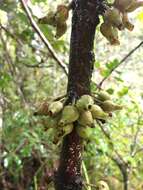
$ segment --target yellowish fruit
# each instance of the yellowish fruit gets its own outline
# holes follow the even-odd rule
[[[57,24],[56,29],[56,33],[55,37],[58,39],[59,38],[65,34],[67,30],[67,24],[65,23],[61,23],[63,24]]]
[[[110,24],[103,22],[105,23],[102,23],[100,27],[100,31],[105,38],[109,41],[111,45],[119,45],[120,43],[119,39],[118,38],[118,33],[117,29]]]
[[[98,190],[110,190],[108,185],[107,182],[106,182],[102,180],[98,182],[97,185]]]
[[[91,128],[87,126],[85,126],[77,125],[76,127],[76,131],[79,136],[84,139],[90,139],[92,135],[92,128]]]
[[[83,95],[83,97],[82,95],[78,101],[77,99],[76,106],[79,111],[84,111],[82,110],[86,111],[84,110],[89,110],[94,103],[93,98],[89,95]]]
[[[75,122],[79,117],[79,113],[76,107],[72,105],[68,105],[66,106],[65,106],[62,112],[61,121],[60,119],[59,125],[63,126],[70,123]]]
[[[110,95],[105,91],[100,91],[98,94],[97,98],[102,101],[109,100],[111,99]]]
[[[106,120],[108,118],[108,114],[103,111],[101,107],[95,104],[94,104],[91,109],[91,111],[90,109],[93,119],[101,119]]]
[[[100,105],[102,109],[106,112],[110,112],[118,110],[120,110],[124,107],[123,106],[113,103],[111,100],[107,100],[107,101],[102,102]]]
[[[105,11],[104,16],[104,21],[109,24],[110,24],[115,27],[116,27],[120,30],[124,29],[123,28],[122,18],[120,13],[119,10],[113,7],[111,8],[109,8]]]
[[[81,112],[78,120],[78,123],[84,126],[93,126],[94,121],[92,116],[91,112],[87,110],[88,111],[85,111]]]
[[[55,102],[50,103],[48,110],[49,110],[49,114],[50,116],[54,116],[58,114],[63,108],[63,103],[59,101],[55,101]]]
[[[108,176],[104,178],[108,185],[110,189],[111,190],[123,190],[123,183],[121,183],[118,179],[113,176]]]

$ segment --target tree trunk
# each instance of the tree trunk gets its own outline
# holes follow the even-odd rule
[[[99,22],[99,17],[100,12],[104,11],[103,0],[75,0],[73,3],[73,9],[72,28],[70,50],[69,70],[67,91],[68,97],[68,104],[79,97],[84,94],[90,94],[90,84],[92,75],[94,60],[93,46],[94,42],[95,29]],[[81,169],[81,160],[82,146],[82,142],[80,138],[76,133],[74,128],[71,134],[68,135],[64,138],[60,158],[60,162],[58,170],[55,174],[55,190],[82,190]]]

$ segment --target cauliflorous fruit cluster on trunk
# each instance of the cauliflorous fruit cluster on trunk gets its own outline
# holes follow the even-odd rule
[[[107,8],[104,14],[103,13],[103,18],[104,22],[101,24],[100,29],[101,32],[104,37],[109,41],[111,45],[119,45],[120,43],[118,36],[118,30],[122,30],[127,29],[130,31],[132,31],[134,27],[134,25],[130,22],[128,17],[128,13],[135,11],[138,8],[142,6],[143,6],[143,1],[139,0],[115,0],[112,6]]]
[[[114,103],[111,99],[112,99],[109,94],[105,91],[100,91],[100,92],[93,96],[88,95],[84,95],[82,96],[75,102],[73,104],[65,105],[66,97],[64,100],[62,99],[58,101],[49,102],[45,102],[41,104],[41,105],[35,113],[35,115],[39,115],[39,117],[44,117],[43,121],[42,125],[43,124],[46,130],[50,128],[53,128],[55,133],[54,132],[55,137],[53,142],[56,144],[60,142],[61,141],[63,137],[72,132],[73,128],[74,128],[74,124],[76,124],[76,130],[79,136],[84,139],[89,139],[92,135],[92,129],[96,124],[96,120],[102,121],[106,122],[110,117],[112,111],[120,110],[124,107],[122,106]]]
[[[56,28],[56,32],[55,36],[56,38],[60,38],[66,31],[67,30],[67,26],[66,22],[68,18],[69,14],[69,9],[71,9],[67,6],[62,4],[60,5],[58,5],[57,8],[56,12],[52,11],[54,10],[49,11],[49,13],[44,17],[40,19],[39,18],[39,23],[42,24],[47,24],[52,26]]]

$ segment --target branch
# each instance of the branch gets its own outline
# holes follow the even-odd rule
[[[32,17],[32,16],[24,0],[20,0],[24,10],[25,10],[25,12],[29,20],[32,27],[38,35],[47,48],[51,54],[51,55],[53,58],[63,70],[66,75],[68,74],[67,72],[67,68],[63,62],[59,59],[56,53],[51,45],[42,32]]]
[[[112,69],[110,71],[108,75],[109,76],[104,77],[100,83],[99,82],[98,86],[100,89],[102,85],[105,81],[106,80],[110,77],[110,76],[122,63],[126,61],[126,59],[132,55],[139,47],[143,45],[143,41],[141,42],[133,49],[123,58],[121,60],[118,65],[117,65]]]

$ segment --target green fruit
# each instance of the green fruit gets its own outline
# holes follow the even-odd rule
[[[83,126],[80,125],[76,126],[76,131],[79,136],[84,139],[90,139],[90,138],[92,134],[92,128],[91,128],[87,126]]]
[[[84,126],[93,126],[94,121],[92,115],[90,111],[85,111],[81,112],[81,113],[79,117],[78,122],[78,123]]]
[[[100,190],[110,190],[108,184],[104,181],[102,180],[97,183],[97,188]]]
[[[54,101],[56,102],[53,102],[50,104],[48,109],[49,113],[50,116],[54,116],[58,114],[63,108],[63,103],[59,101]]]
[[[95,104],[91,107],[91,111],[90,109],[93,119],[101,119],[106,120],[108,118],[108,114],[103,111],[101,107]]]
[[[68,106],[65,106],[62,112],[61,121],[60,119],[59,125],[63,126],[67,124],[75,122],[79,117],[79,113],[75,106],[71,105],[66,105]]]
[[[110,112],[118,110],[120,110],[124,107],[123,106],[116,104],[109,100],[102,102],[100,105],[102,109],[106,112]]]
[[[110,100],[111,98],[109,94],[105,91],[100,91],[98,94],[97,98],[102,101]]]
[[[84,111],[82,110],[86,111],[84,110],[89,110],[94,103],[93,98],[89,95],[83,95],[83,97],[82,95],[78,101],[77,99],[76,106],[79,111]]]

